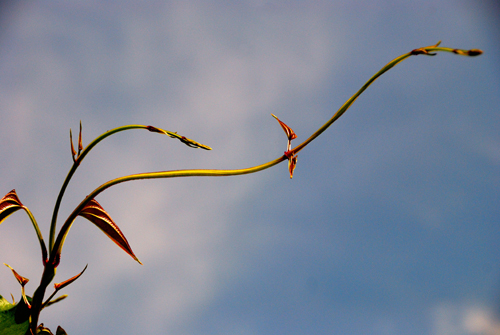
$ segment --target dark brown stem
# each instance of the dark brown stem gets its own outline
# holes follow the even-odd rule
[[[43,306],[43,301],[47,287],[52,281],[55,275],[56,271],[56,265],[49,262],[45,264],[45,266],[41,281],[39,286],[34,293],[31,305],[31,311],[30,330],[32,334],[36,334],[36,330],[40,313]]]

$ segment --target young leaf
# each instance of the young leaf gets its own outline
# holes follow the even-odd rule
[[[87,264],[85,267],[80,273],[73,277],[63,282],[54,284],[54,288],[57,290],[60,290],[65,287],[72,283],[82,275],[85,271],[87,267]]]
[[[42,322],[36,329],[36,334],[39,335],[53,335],[49,328],[43,326],[45,325]]]
[[[201,148],[207,150],[212,150],[212,148],[203,144],[199,143],[184,136],[179,135],[175,132],[168,131],[152,126],[148,126],[145,128],[149,130],[149,131],[163,134],[167,135],[172,138],[176,138],[189,147],[194,148]]]
[[[291,141],[296,138],[297,138],[297,136],[291,128],[281,121],[273,114],[271,114],[279,123],[285,132],[287,136],[288,140],[287,145],[287,150],[285,151],[285,155],[288,159],[288,167],[290,175],[290,179],[294,178],[293,177],[294,170],[296,166],[297,160],[297,156],[291,150]]]
[[[21,203],[16,193],[15,189],[12,190],[0,200],[0,224],[10,215],[16,211],[20,209],[24,209],[32,222],[41,246],[42,256],[44,263],[47,257],[47,250],[40,230],[38,226],[34,217],[28,208]]]
[[[285,132],[287,137],[290,141],[296,138],[297,136],[291,128],[284,123],[277,117],[273,114],[271,114],[279,123]]]
[[[80,273],[73,277],[67,280],[60,283],[55,283],[54,286],[55,290],[47,300],[42,305],[42,309],[60,301],[66,298],[67,296],[68,295],[63,295],[53,300],[52,299],[58,291],[62,289],[72,283],[82,275],[85,271],[87,267],[87,264],[85,267]]]
[[[23,313],[24,302],[22,301],[15,305],[10,303],[0,295],[0,329],[2,335],[24,335],[29,327],[29,313]]]
[[[24,302],[26,306],[30,307],[30,304],[26,295],[24,286],[29,282],[29,279],[19,275],[11,266],[5,263],[3,264],[5,265],[11,269],[14,275],[18,281],[22,288],[21,291],[23,299]]]
[[[10,215],[16,211],[22,208],[23,208],[23,206],[18,197],[16,193],[15,189],[14,189],[8,193],[1,199],[0,200],[0,224]]]
[[[60,326],[59,325],[56,331],[56,335],[67,335],[66,331]]]
[[[290,179],[294,178],[293,177],[293,175],[297,162],[297,156],[295,155],[296,156],[291,156],[288,161],[288,166],[290,175]]]
[[[297,138],[297,136],[292,129],[280,120],[273,114],[271,114],[279,123],[284,131],[288,139],[286,152],[289,152],[291,149],[291,141],[296,138]]]
[[[82,124],[80,120],[80,129],[79,133],[78,148],[78,154],[79,156],[82,150],[83,150],[82,139]]]
[[[81,211],[78,215],[79,215],[87,219],[93,223],[99,228],[119,246],[139,263],[142,264],[139,260],[135,255],[129,245],[127,240],[121,231],[108,214],[96,200],[92,199]]]
[[[3,264],[10,268],[16,278],[21,286],[22,286],[26,285],[29,281],[30,280],[26,278],[21,276],[9,265],[5,263]]]
[[[49,307],[49,306],[61,301],[65,299],[69,295],[65,294],[53,300],[50,300],[46,302],[43,304],[43,308]]]
[[[70,138],[71,150],[73,161],[75,161],[77,157],[76,158],[77,153],[74,148],[72,136],[72,131],[70,128]]]

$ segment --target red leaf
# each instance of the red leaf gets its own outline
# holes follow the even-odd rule
[[[290,141],[296,138],[297,136],[291,128],[281,121],[273,114],[271,114],[279,123],[285,132],[288,139]]]
[[[10,268],[14,275],[18,281],[20,285],[24,287],[29,281],[30,280],[26,278],[22,276],[21,276],[9,265],[5,263],[3,264]]]
[[[288,153],[291,149],[291,141],[296,138],[297,138],[297,136],[291,128],[281,121],[273,114],[270,114],[278,121],[282,128],[284,130],[288,140],[287,144],[287,148],[286,150]]]
[[[23,206],[18,197],[15,191],[16,190],[12,190],[0,200],[0,223],[1,223],[10,215],[16,211],[22,208],[23,208]]]
[[[76,158],[77,152],[75,151],[72,138],[72,132],[70,128],[70,138],[71,150],[73,159],[75,162]]]
[[[129,245],[127,240],[121,231],[108,214],[96,200],[92,199],[82,210],[78,215],[82,216],[92,222],[105,233],[109,237],[120,247],[138,262],[142,264],[139,260],[135,255]]]
[[[291,156],[288,161],[288,166],[290,175],[290,179],[294,178],[293,177],[293,175],[297,162],[297,156],[295,155],[293,156]]]
[[[60,283],[56,283],[55,282],[54,287],[56,291],[60,290],[65,287],[72,283],[82,275],[85,271],[87,267],[87,264],[84,269],[80,273],[73,277],[67,280]]]
[[[279,123],[285,132],[287,136],[288,140],[287,145],[287,149],[284,154],[288,159],[288,167],[290,175],[290,179],[294,178],[293,177],[293,174],[296,166],[297,160],[297,156],[291,150],[291,141],[297,137],[297,136],[291,128],[281,121],[273,114],[271,114]]]

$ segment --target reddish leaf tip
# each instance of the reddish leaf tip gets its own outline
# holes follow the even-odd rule
[[[9,265],[5,263],[3,264],[10,268],[14,275],[18,281],[20,285],[24,287],[29,281],[30,280],[26,278],[22,276],[21,276]]]
[[[292,155],[290,158],[289,156],[288,165],[290,175],[290,179],[294,178],[293,177],[293,174],[296,167],[297,161],[297,157],[296,155]]]
[[[60,283],[56,283],[55,282],[54,287],[56,291],[61,289],[67,286],[72,283],[77,279],[84,273],[87,268],[88,264],[87,264],[83,270],[80,273],[73,277],[67,280]]]
[[[135,255],[132,250],[127,240],[122,232],[109,215],[96,200],[92,199],[84,207],[78,215],[83,217],[87,219],[96,225],[100,229],[113,241],[133,258],[141,264],[142,264]]]
[[[78,155],[80,154],[83,148],[82,141],[82,123],[80,119],[80,129],[79,133],[78,148]]]
[[[273,114],[271,114],[279,123],[284,131],[289,141],[293,140],[293,139],[297,138],[297,136],[291,128],[283,122],[277,117]]]
[[[166,133],[162,130],[156,127],[150,125],[146,127],[148,131],[153,132],[164,134]]]
[[[0,200],[0,223],[1,223],[10,215],[16,211],[22,208],[24,208],[23,204],[21,203],[14,189],[8,193],[1,199]]]

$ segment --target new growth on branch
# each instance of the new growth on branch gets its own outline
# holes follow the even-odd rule
[[[81,121],[77,150],[74,148],[71,129],[70,134],[71,152],[73,164],[63,184],[56,200],[50,225],[49,243],[46,245],[36,220],[28,208],[22,204],[14,189],[6,194],[0,201],[0,224],[13,213],[21,209],[26,212],[34,227],[41,249],[43,271],[40,283],[32,297],[25,294],[25,287],[29,280],[16,272],[11,266],[6,264],[12,271],[21,288],[22,300],[11,304],[0,295],[0,312],[3,316],[0,320],[0,333],[4,334],[5,329],[9,329],[9,335],[40,334],[52,334],[49,329],[38,323],[40,313],[44,308],[64,299],[66,295],[53,299],[56,293],[76,280],[83,274],[87,266],[77,275],[62,282],[54,284],[54,292],[45,300],[46,291],[54,278],[61,259],[63,245],[73,223],[78,216],[88,219],[107,235],[115,243],[135,260],[142,264],[133,252],[125,236],[101,205],[95,200],[96,196],[108,188],[117,184],[134,180],[202,176],[218,177],[248,174],[267,169],[284,161],[288,160],[288,171],[291,179],[297,164],[297,154],[335,122],[376,79],[396,65],[409,57],[419,55],[434,56],[439,52],[447,52],[463,56],[477,56],[483,53],[478,49],[467,50],[441,47],[439,42],[434,45],[415,49],[392,60],[374,75],[352,96],[346,101],[330,119],[304,141],[292,150],[291,141],[298,137],[291,128],[272,114],[286,134],[287,142],[284,154],[269,162],[248,168],[228,170],[200,169],[176,170],[128,175],[111,180],[101,185],[84,198],[63,223],[56,236],[58,211],[65,191],[75,172],[89,152],[104,139],[118,132],[135,129],[143,129],[152,132],[166,135],[179,141],[191,148],[200,148],[206,150],[213,150],[209,146],[202,144],[173,132],[151,126],[137,125],[128,125],[109,130],[96,138],[84,148],[82,142],[82,128]],[[67,333],[59,326],[56,334],[62,335]]]

